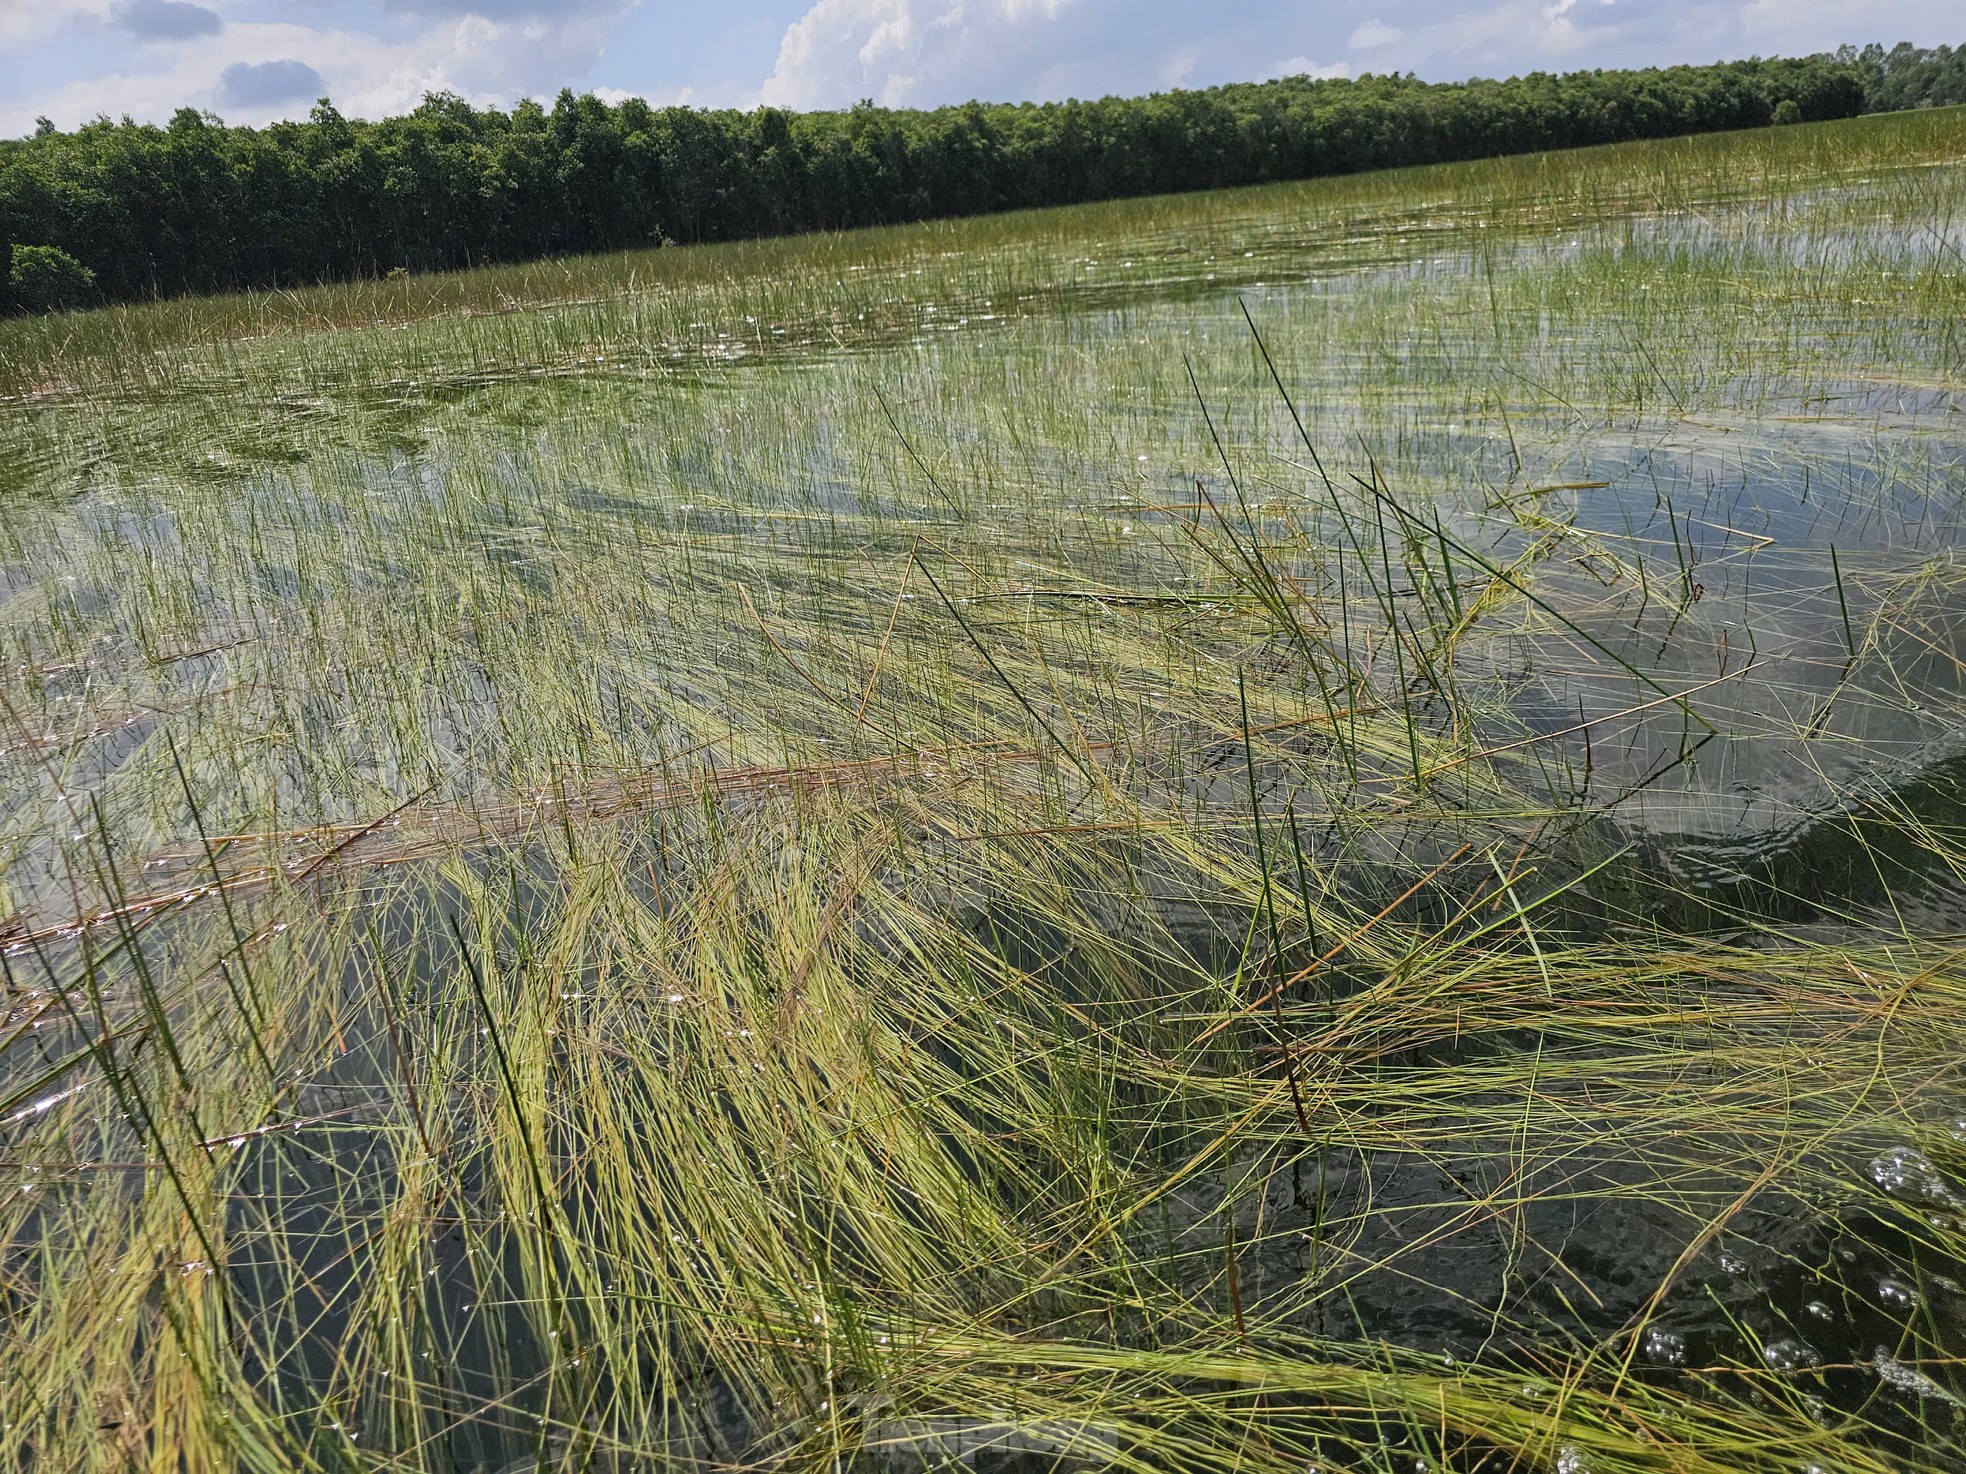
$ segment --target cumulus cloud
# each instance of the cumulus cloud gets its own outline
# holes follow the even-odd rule
[[[837,106],[865,96],[893,106],[940,100],[962,90],[961,78],[1020,59],[1029,64],[1027,75],[1044,70],[1043,34],[1076,0],[819,0],[785,32],[774,72],[761,91],[764,102],[787,107]]]
[[[228,106],[260,107],[321,97],[327,89],[324,79],[312,66],[298,60],[286,59],[266,62],[237,62],[226,66],[220,75],[217,90],[218,101]]]
[[[1752,0],[1738,11],[1738,32],[1751,48],[1767,53],[1791,54],[1831,48],[1844,42],[1881,41],[1887,45],[1905,38],[1924,45],[1959,44],[1966,36],[1958,0]]]
[[[1260,72],[1258,81],[1302,76],[1320,80],[1336,79],[1350,77],[1352,69],[1349,63],[1318,64],[1306,55],[1297,55],[1272,62]]]
[[[1421,27],[1400,39],[1395,55],[1409,49],[1433,61],[1450,58],[1459,62],[1464,74],[1477,69],[1492,74],[1521,71],[1547,65],[1570,65],[1586,52],[1611,53],[1631,38],[1629,33],[1648,18],[1635,16],[1629,19],[1609,7],[1593,7],[1591,14],[1573,14],[1575,0],[1506,0],[1492,7],[1451,13],[1429,26]],[[1684,60],[1712,60],[1708,57],[1675,57]]]
[[[550,26],[534,20],[501,22],[474,15],[381,34],[354,26],[326,29],[300,24],[231,20],[220,33],[192,46],[130,47],[119,65],[104,45],[104,63],[90,74],[35,90],[0,88],[0,138],[28,132],[43,113],[67,129],[102,114],[162,122],[184,106],[213,108],[230,122],[252,124],[305,116],[315,98],[327,94],[349,115],[374,118],[408,111],[428,92],[450,90],[479,105],[510,106],[519,96],[548,96],[590,73],[605,44],[613,16],[586,17]],[[296,60],[316,77],[302,86],[299,73],[229,72]],[[7,16],[7,0],[0,0],[0,17]]]
[[[40,41],[80,19],[101,19],[106,8],[102,0],[12,0],[12,4],[0,0],[0,45],[8,56],[16,56],[27,46]]]
[[[215,35],[224,27],[218,12],[186,0],[121,0],[109,14],[117,26],[145,41],[175,41]]]
[[[1396,25],[1374,12],[1384,0],[1327,0],[1315,15],[1301,0],[1248,0],[1237,6],[1197,7],[1192,0],[807,0],[807,11],[784,30],[774,70],[758,96],[766,103],[798,108],[843,106],[864,97],[895,106],[930,106],[979,97],[1003,101],[1126,93],[1282,75],[1349,76],[1362,67],[1449,76],[1553,66],[1628,39],[1624,17],[1629,10],[1657,14],[1705,5],[1740,6],[1767,0],[1619,0],[1617,7],[1589,0],[1403,0]],[[1322,59],[1334,36],[1348,36],[1349,60]],[[1642,64],[1654,58],[1629,55],[1622,59]]]
[[[554,21],[606,14],[619,15],[636,6],[640,0],[384,0],[384,8],[390,12],[418,17],[457,19],[472,15],[495,21],[518,20]]]
[[[1350,48],[1356,50],[1380,48],[1398,42],[1405,33],[1400,29],[1374,17],[1363,22],[1351,32],[1347,43]]]
[[[1179,47],[1165,59],[1160,70],[1160,80],[1169,88],[1179,88],[1188,82],[1205,53],[1199,45],[1189,44]]]

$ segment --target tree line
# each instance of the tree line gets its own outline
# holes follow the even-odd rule
[[[3,305],[13,311],[249,288],[272,288],[678,242],[714,241],[1247,184],[1966,101],[1966,50],[1901,46],[1797,58],[1432,84],[1407,76],[1278,80],[1125,99],[893,110],[864,103],[840,112],[660,108],[563,91],[550,108],[528,99],[506,112],[435,94],[408,115],[372,122],[344,117],[324,98],[306,120],[248,129],[187,108],[162,127],[104,118],[67,133],[45,123],[29,138],[0,141],[0,242],[13,246]]]

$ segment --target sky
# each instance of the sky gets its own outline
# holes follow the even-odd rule
[[[302,115],[323,95],[347,114],[373,118],[410,109],[428,91],[453,91],[476,103],[507,106],[525,95],[549,100],[565,86],[615,100],[634,94],[659,105],[838,107],[866,98],[894,106],[929,106],[973,99],[1021,101],[1138,93],[1300,73],[1329,76],[1408,71],[1435,80],[1596,67],[1642,66],[1826,50],[1844,42],[1966,43],[1966,7],[1958,0],[0,0],[0,137],[28,134],[42,116],[67,129],[99,115],[160,122],[185,105],[249,125]]]

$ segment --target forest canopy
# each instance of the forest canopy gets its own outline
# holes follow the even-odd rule
[[[344,117],[324,98],[306,120],[249,129],[185,108],[163,126],[107,120],[0,142],[0,266],[0,306],[16,311],[249,288],[271,288],[681,242],[712,241],[1285,180],[1363,170],[1966,102],[1966,48],[1897,46],[1787,59],[1436,84],[1399,76],[1280,80],[1094,101],[812,112],[663,109],[563,91],[550,108],[528,99],[507,112],[436,94],[408,115],[372,122]]]

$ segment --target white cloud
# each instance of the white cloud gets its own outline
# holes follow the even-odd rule
[[[1037,72],[1046,60],[1038,42],[1043,32],[1076,2],[1072,0],[819,0],[785,31],[774,72],[761,89],[763,102],[788,107],[840,106],[866,96],[891,106],[935,102],[973,93],[963,79],[996,73],[1021,53]]]
[[[1304,54],[1276,60],[1261,71],[1257,80],[1268,80],[1287,77],[1305,76],[1319,80],[1345,78],[1352,74],[1350,63],[1318,64]]]
[[[1926,45],[1966,42],[1966,24],[1957,0],[1752,0],[1738,11],[1738,30],[1751,47],[1766,53],[1794,54],[1826,49],[1845,42],[1863,43],[1874,40],[1889,44],[1905,38]]]
[[[0,0],[0,47],[15,54],[68,26],[76,20],[103,20],[109,16],[112,0]]]
[[[620,14],[633,7],[640,0],[384,0],[384,8],[391,12],[426,18],[455,19],[473,16],[496,21],[529,19],[537,21],[556,21],[600,14]]]
[[[1394,70],[1417,69],[1423,77],[1462,78],[1477,74],[1502,75],[1573,63],[1581,52],[1594,49],[1600,57],[1626,40],[1626,26],[1616,14],[1595,6],[1587,15],[1572,14],[1577,0],[1503,0],[1491,6],[1459,8],[1439,6],[1431,23],[1399,28],[1373,17],[1356,26],[1347,41],[1352,50],[1373,52],[1373,66]],[[1647,65],[1661,58],[1633,57],[1605,60],[1604,65]],[[1677,56],[1675,60],[1713,60],[1710,56]]]
[[[1178,48],[1165,60],[1160,71],[1160,81],[1167,87],[1178,88],[1186,84],[1204,54],[1202,48],[1192,43]]]
[[[622,10],[618,4],[606,13],[547,27],[532,21],[496,21],[473,15],[434,24],[394,40],[356,29],[318,29],[298,24],[233,22],[216,36],[162,50],[160,64],[67,83],[35,97],[0,98],[0,137],[23,135],[43,113],[66,129],[103,114],[160,122],[182,107],[212,108],[231,122],[256,124],[305,115],[314,97],[326,92],[346,114],[374,118],[410,110],[430,91],[453,91],[478,104],[508,105],[522,95],[549,95],[590,69],[604,47],[609,24]],[[301,88],[303,69],[318,87]]]
[[[1406,34],[1402,29],[1390,25],[1375,17],[1364,21],[1351,32],[1347,42],[1348,47],[1355,50],[1379,48],[1396,42]]]

